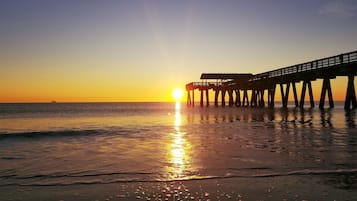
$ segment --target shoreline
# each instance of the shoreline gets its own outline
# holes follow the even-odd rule
[[[128,182],[108,184],[77,185],[63,186],[1,186],[0,189],[2,200],[26,200],[30,201],[41,200],[51,201],[98,200],[181,200],[279,200],[354,200],[357,196],[357,179],[356,175],[334,174],[336,175],[312,175],[286,176],[263,178],[231,178],[196,180],[173,181],[161,182]]]

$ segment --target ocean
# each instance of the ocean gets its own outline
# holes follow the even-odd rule
[[[192,180],[203,180],[215,178],[261,178],[294,175],[326,175],[326,181],[339,188],[351,188],[355,186],[357,169],[357,144],[356,111],[344,111],[342,103],[337,103],[336,108],[321,110],[317,108],[303,110],[296,108],[283,109],[278,106],[274,109],[262,108],[198,107],[188,108],[182,103],[24,103],[0,104],[0,186],[57,186],[101,184],[131,182],[150,182]],[[335,183],[333,175],[345,175],[343,182]]]

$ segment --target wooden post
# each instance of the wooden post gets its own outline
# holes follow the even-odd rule
[[[233,90],[231,89],[228,90],[229,100],[229,105],[231,108],[234,104],[233,97]]]
[[[264,91],[266,90],[262,89],[260,91],[260,100],[259,105],[260,107],[264,107],[265,106],[264,95]]]
[[[203,89],[200,89],[200,106],[203,107],[203,98],[204,92],[203,94]]]
[[[326,92],[327,90],[328,94],[329,104],[330,108],[333,108],[334,107],[334,103],[333,100],[331,87],[330,83],[330,79],[329,78],[325,78],[323,79],[323,83],[320,99],[319,108],[321,109],[325,108],[324,107]]]
[[[254,89],[251,90],[251,95],[250,106],[253,107],[254,105]]]
[[[214,104],[216,106],[218,106],[218,99],[219,93],[219,89],[214,89],[215,93],[215,97]]]
[[[324,108],[325,99],[326,91],[326,79],[323,79],[323,83],[321,93],[319,105],[319,108],[322,109]]]
[[[209,104],[209,91],[208,90],[210,89],[206,89],[206,105],[208,108]]]
[[[284,108],[284,96],[285,98],[283,85],[284,84],[280,83],[280,88],[281,94],[282,104]]]
[[[348,76],[348,84],[346,94],[345,104],[344,109],[348,110],[352,109],[350,107],[351,101],[352,103],[352,107],[353,109],[357,107],[357,103],[356,99],[354,83],[354,75],[350,75],[352,76]]]
[[[271,102],[272,104],[271,97],[271,90],[269,87],[268,92],[268,97],[267,102],[269,109],[271,106]]]
[[[258,90],[254,90],[254,106],[257,107],[259,103],[259,91]]]
[[[252,89],[251,97],[251,101],[250,106],[253,107],[257,106],[257,99],[256,90],[254,89]]]
[[[240,91],[239,89],[238,89],[235,90],[236,94],[236,99],[235,104],[238,108],[239,107],[241,106]]]
[[[280,83],[281,98],[282,100],[282,107],[285,107],[285,97],[284,88],[282,83]]]
[[[313,108],[315,106],[314,101],[313,94],[312,90],[311,81],[303,81],[303,84],[301,97],[300,104],[300,108],[303,108],[304,106],[305,95],[306,91],[306,87],[308,87],[309,93],[310,102],[310,106]]]
[[[284,89],[282,82],[280,85],[282,100],[282,104],[283,108],[287,108],[289,93],[290,86],[290,82],[286,84],[286,88],[285,90],[286,90],[284,94]]]
[[[289,95],[290,87],[290,83],[291,82],[287,83],[286,87],[285,98],[284,97],[285,101],[284,99],[285,103],[285,108],[287,108]]]
[[[222,103],[221,101],[222,107],[225,107],[225,96],[226,90],[224,89],[222,89],[221,95],[221,99]]]
[[[191,106],[191,99],[190,94],[190,90],[187,90],[187,105],[188,107]]]
[[[246,89],[244,89],[243,92],[243,104],[244,108],[245,106],[249,106],[248,94]]]
[[[194,95],[194,89],[192,89],[192,106],[193,108],[195,104]]]
[[[297,94],[295,82],[292,82],[292,85],[294,97],[295,107],[298,107],[299,106]]]
[[[301,94],[300,104],[300,108],[303,108],[304,107],[304,103],[306,90],[306,81],[303,81],[303,84]]]
[[[328,92],[329,104],[330,108],[334,108],[334,104],[332,92],[330,81],[329,79],[327,83],[328,84],[327,88],[328,86]]]
[[[274,104],[275,100],[274,101],[275,97],[275,90],[276,86],[274,83],[273,87],[268,89],[268,105],[270,108],[274,108],[275,102]]]
[[[312,109],[315,105],[314,101],[312,88],[311,81],[307,81],[309,82],[307,83],[308,85],[309,91],[310,105]]]

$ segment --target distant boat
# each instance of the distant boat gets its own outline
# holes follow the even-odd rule
[[[56,104],[54,103],[58,103],[56,101],[52,100],[51,103]]]

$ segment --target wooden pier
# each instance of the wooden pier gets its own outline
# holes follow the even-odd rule
[[[194,94],[197,89],[200,93],[200,107],[209,106],[209,91],[214,90],[214,105],[242,107],[268,107],[273,108],[275,104],[275,95],[277,86],[279,86],[282,99],[282,107],[287,108],[290,90],[292,89],[295,107],[305,108],[305,97],[308,90],[310,107],[315,107],[314,96],[312,88],[312,82],[322,78],[322,88],[319,103],[319,108],[324,108],[326,96],[327,96],[330,109],[334,107],[333,94],[330,80],[334,79],[338,76],[343,76],[348,77],[344,109],[348,110],[357,108],[357,103],[354,82],[354,78],[357,74],[357,51],[351,52],[312,61],[261,73],[253,75],[248,73],[242,74],[204,73],[200,76],[201,82],[193,82],[186,84],[187,98],[187,106],[192,107],[195,105]],[[296,83],[302,83],[300,98],[297,93]],[[226,104],[226,95],[228,95],[228,104]],[[247,96],[249,91],[250,97]],[[218,100],[220,95],[221,101]]]

